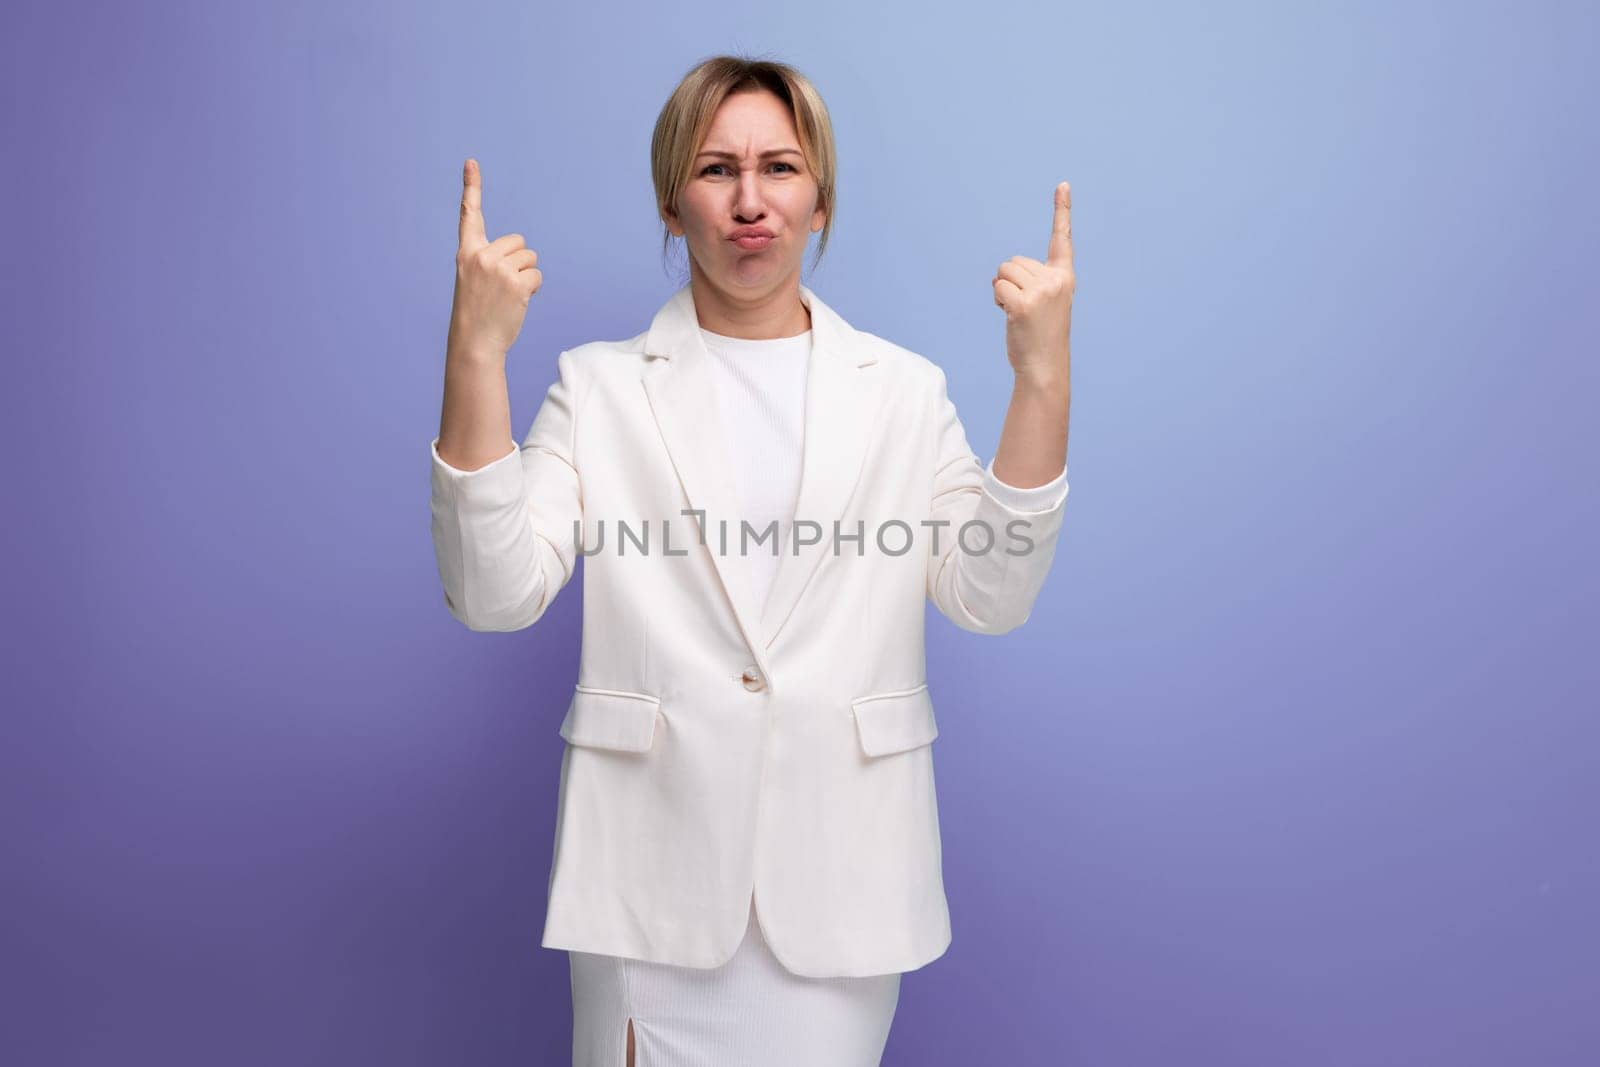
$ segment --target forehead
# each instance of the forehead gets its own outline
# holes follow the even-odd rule
[[[795,124],[787,106],[774,94],[767,90],[734,92],[721,103],[709,128],[702,148],[754,154],[768,148],[799,145]]]

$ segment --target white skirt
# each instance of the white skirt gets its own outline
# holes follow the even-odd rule
[[[636,1067],[743,1067],[758,1063],[770,1067],[878,1067],[899,999],[901,974],[820,978],[794,975],[783,967],[762,937],[753,896],[746,933],[734,956],[720,967],[703,969],[569,950],[573,1006],[573,1067],[625,1067],[628,1019],[633,1021]]]

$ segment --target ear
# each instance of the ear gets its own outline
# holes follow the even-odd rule
[[[826,206],[819,204],[813,213],[810,229],[810,232],[820,232],[826,221],[828,212]]]
[[[661,208],[661,217],[666,224],[671,235],[675,237],[684,237],[684,229],[676,211],[671,206]]]

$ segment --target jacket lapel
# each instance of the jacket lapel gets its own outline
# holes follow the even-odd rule
[[[649,361],[642,378],[650,406],[691,508],[704,511],[705,545],[733,614],[762,673],[775,688],[766,652],[795,606],[820,560],[832,551],[833,521],[840,517],[858,478],[880,399],[879,377],[862,370],[877,359],[849,325],[802,284],[799,294],[811,313],[813,348],[806,375],[802,471],[794,518],[819,523],[822,538],[794,554],[790,544],[783,545],[779,565],[765,604],[757,604],[747,574],[748,559],[738,554],[740,510],[729,439],[718,410],[711,371],[689,285],[684,286],[655,315],[644,344]],[[719,522],[727,522],[728,552],[722,552]],[[671,516],[675,527],[694,520],[693,516]]]
[[[862,471],[862,465],[880,401],[880,375],[864,369],[876,363],[876,355],[855,330],[803,285],[800,294],[812,312],[813,349],[807,372],[801,478],[791,539],[820,536],[816,543],[801,547],[797,556],[792,543],[783,545],[780,563],[761,614],[760,632],[769,647],[791,614],[820,561],[833,552],[835,520],[840,518]],[[802,519],[819,524],[821,531],[797,526]],[[841,551],[855,551],[855,542],[849,542]],[[850,528],[841,528],[842,535],[856,532]],[[870,539],[874,532],[865,529],[864,537]]]

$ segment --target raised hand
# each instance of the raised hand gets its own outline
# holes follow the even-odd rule
[[[1041,384],[1066,387],[1070,369],[1070,327],[1075,284],[1071,241],[1070,184],[1063,181],[1056,187],[1053,226],[1045,262],[1019,255],[999,265],[993,284],[995,303],[1006,313],[1006,342],[1008,358],[1016,375]]]
[[[449,346],[489,358],[503,358],[520,332],[530,298],[542,285],[542,273],[536,268],[537,254],[526,246],[522,235],[513,233],[488,241],[481,207],[482,185],[477,160],[469,158],[464,165],[455,286],[451,316]]]

